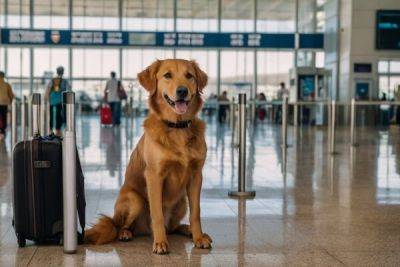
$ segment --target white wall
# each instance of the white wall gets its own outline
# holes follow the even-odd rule
[[[380,50],[375,50],[375,35],[376,11],[380,9],[400,9],[400,0],[341,0],[341,19],[340,74],[340,100],[349,102],[354,93],[355,79],[372,79],[373,84],[371,93],[373,97],[378,97],[378,80],[377,69],[378,61],[382,59],[400,59],[400,51]],[[352,72],[354,63],[372,63],[372,74],[361,74]]]

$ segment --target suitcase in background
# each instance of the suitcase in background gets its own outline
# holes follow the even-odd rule
[[[111,125],[112,123],[112,112],[110,106],[107,104],[103,104],[100,110],[100,114],[101,122],[102,125]]]

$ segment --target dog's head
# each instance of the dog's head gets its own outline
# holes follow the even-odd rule
[[[201,70],[196,62],[180,59],[169,59],[165,60],[158,60],[153,63],[143,71],[138,74],[139,83],[150,93],[149,103],[150,109],[162,118],[171,120],[190,119],[200,110],[202,103],[200,95],[207,83],[207,75]]]

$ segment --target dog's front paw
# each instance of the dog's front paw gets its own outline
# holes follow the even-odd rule
[[[161,242],[155,242],[154,240],[153,247],[153,253],[160,254],[167,254],[169,252],[168,249],[168,243],[163,241]]]
[[[212,246],[211,247],[212,240],[210,236],[208,234],[204,233],[203,233],[201,237],[195,238],[193,238],[193,241],[196,248],[206,249],[210,249]]]

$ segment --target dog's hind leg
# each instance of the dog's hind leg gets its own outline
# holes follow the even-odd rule
[[[133,235],[133,225],[136,218],[140,215],[143,210],[144,205],[144,201],[142,197],[130,188],[125,187],[123,186],[119,194],[115,207],[114,217],[113,219],[115,223],[119,228],[118,237],[119,241],[128,241],[132,239]]]

